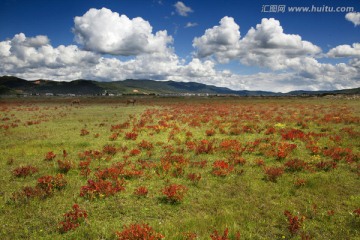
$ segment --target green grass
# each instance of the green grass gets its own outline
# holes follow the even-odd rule
[[[184,233],[195,232],[199,239],[210,239],[210,235],[215,230],[221,233],[228,227],[230,239],[235,239],[235,233],[239,231],[243,239],[301,239],[301,233],[309,235],[314,239],[360,239],[360,218],[352,212],[360,207],[359,178],[360,120],[360,103],[355,101],[316,99],[301,100],[287,99],[200,99],[142,99],[140,105],[126,107],[122,99],[83,99],[81,106],[70,106],[69,101],[60,99],[45,101],[37,99],[23,100],[8,100],[0,102],[0,229],[0,239],[116,239],[115,232],[132,223],[146,223],[170,239],[184,239]],[[140,155],[127,158],[136,166],[139,159],[154,163],[159,168],[161,160],[169,150],[174,155],[182,155],[191,162],[204,160],[208,162],[205,168],[193,167],[187,164],[183,169],[185,174],[176,178],[169,173],[157,175],[156,168],[145,169],[143,175],[137,178],[126,179],[125,190],[109,197],[91,200],[80,197],[80,188],[88,182],[77,167],[80,160],[78,154],[88,150],[102,150],[106,144],[129,148],[125,153],[118,152],[110,159],[94,160],[90,166],[92,172],[88,179],[95,179],[94,173],[124,159],[143,139],[155,145],[150,157],[144,150]],[[220,143],[225,140],[238,140],[243,147],[258,139],[269,138],[269,142],[284,142],[296,144],[296,148],[283,160],[265,154],[261,148],[266,146],[266,139],[252,151],[246,151],[241,155],[247,162],[242,166],[235,166],[236,171],[223,178],[212,175],[212,163],[217,160],[231,159],[231,152],[220,150]],[[44,199],[34,198],[25,203],[12,202],[12,194],[26,186],[35,186],[38,178],[45,175],[55,175],[59,172],[56,160],[62,159],[62,150],[68,151],[68,157],[73,163],[73,167],[65,176],[68,183],[64,190],[56,191],[51,197]],[[256,165],[256,160],[263,159],[266,166],[283,166],[286,161],[296,158],[309,163],[310,169],[297,172],[285,172],[276,182],[266,181],[263,167]],[[65,213],[69,211],[74,203],[78,203],[89,215],[88,219],[74,230],[61,235],[57,228]],[[349,163],[343,158],[337,162],[337,167],[328,171],[318,171],[314,165],[320,161],[333,161],[331,157],[324,155],[324,151],[333,147],[348,148],[355,157],[353,162]],[[306,133],[327,134],[314,140],[322,152],[314,155],[306,148],[307,142],[301,139],[282,140],[281,129],[298,129]],[[173,204],[164,200],[161,189],[169,183],[187,185],[188,191],[181,202]],[[198,143],[204,139],[212,141],[216,149],[210,154],[197,154],[186,146],[187,141]],[[288,209],[292,214],[306,217],[298,233],[294,235],[289,234],[287,218],[283,214]],[[38,168],[39,172],[25,178],[18,178],[12,175],[13,168],[30,164]],[[111,126],[122,123],[130,121],[130,127],[120,132],[117,141],[109,140]],[[254,130],[250,133],[243,132],[238,135],[229,135],[232,126],[249,126]],[[146,186],[149,191],[148,196],[139,198],[132,193],[138,186]],[[201,173],[202,179],[195,185],[186,177],[188,173]],[[136,140],[126,140],[124,134],[133,130],[139,134]],[[51,150],[57,155],[54,161],[44,161],[45,154]],[[160,120],[168,124],[157,133],[148,126],[162,125]],[[293,184],[299,178],[307,180],[305,186],[297,187]],[[276,134],[265,135],[265,130],[271,126],[276,128]],[[205,131],[215,128],[215,136],[206,136]],[[192,120],[199,121],[199,127],[188,126]],[[90,131],[88,135],[80,136],[81,128]],[[343,128],[353,129],[354,135],[347,134]],[[40,121],[39,124],[28,125],[27,121]],[[339,136],[341,140],[334,140],[329,136]],[[174,137],[169,140],[169,134],[174,130]],[[335,211],[333,216],[327,215],[329,210]],[[142,118],[145,122],[144,126],[138,125]],[[192,133],[191,137],[185,136],[188,131]],[[9,129],[5,130],[3,125],[8,125]],[[220,128],[228,133],[220,133]],[[19,126],[11,128],[12,123]],[[331,121],[325,121],[327,115]]]

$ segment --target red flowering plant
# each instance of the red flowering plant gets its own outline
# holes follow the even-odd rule
[[[89,135],[89,131],[85,129],[81,129],[80,133],[80,137],[81,136]]]
[[[214,240],[228,240],[232,239],[237,240],[240,240],[241,236],[240,231],[236,232],[235,236],[232,238],[229,235],[229,229],[227,228],[223,231],[225,232],[221,235],[217,230],[214,230],[214,231],[210,236],[211,239]]]
[[[148,193],[148,189],[146,187],[142,186],[141,186],[137,188],[136,188],[134,192],[134,196],[135,195],[139,197],[146,197]]]
[[[59,222],[59,226],[58,228],[60,232],[61,233],[65,233],[71,230],[75,229],[80,226],[80,224],[84,222],[87,219],[88,215],[86,210],[80,208],[78,204],[74,204],[72,207],[72,210],[68,212],[63,215],[64,219],[63,221]]]
[[[293,172],[301,171],[305,169],[307,167],[307,163],[305,161],[298,159],[292,159],[288,161],[284,163],[284,164],[286,171]]]
[[[355,214],[355,216],[360,217],[360,208],[357,209],[352,212]]]
[[[222,160],[218,160],[213,163],[213,165],[212,174],[216,176],[224,177],[228,175],[234,170],[234,166],[230,164],[226,161]]]
[[[265,167],[264,170],[266,177],[266,179],[272,182],[276,182],[279,177],[284,173],[284,169],[281,167]]]
[[[298,146],[295,144],[290,144],[285,142],[278,144],[277,154],[277,159],[284,159]]]
[[[117,148],[113,145],[105,145],[103,148],[102,152],[105,154],[113,156],[114,155],[117,153]]]
[[[295,235],[300,229],[302,226],[302,224],[305,219],[305,217],[304,216],[300,217],[295,215],[295,216],[291,214],[287,209],[285,212],[284,210],[284,214],[287,218],[288,222],[288,229],[291,234],[291,235]]]
[[[52,176],[48,175],[38,178],[36,187],[32,187],[30,186],[24,187],[19,191],[13,193],[11,199],[14,202],[22,203],[26,202],[31,199],[37,197],[44,199],[48,197],[52,196],[56,189],[57,190],[61,190],[65,188],[67,184],[67,182],[64,178],[62,174],[57,174],[56,176]]]
[[[194,173],[190,173],[187,175],[187,179],[189,179],[192,183],[196,185],[197,184],[198,184],[201,179],[201,175],[199,172],[198,174]]]
[[[47,152],[45,156],[45,160],[48,161],[49,161],[53,160],[56,156],[57,155],[52,152],[54,151],[49,151],[51,152]]]
[[[49,196],[53,194],[54,190],[59,190],[63,189],[67,185],[67,181],[64,178],[62,174],[57,174],[55,177],[53,176],[48,175],[41,177],[37,180],[37,185],[36,187],[40,189],[44,193],[43,196],[45,197]]]
[[[117,193],[117,192],[125,190],[124,186],[125,182],[121,180],[111,181],[100,179],[96,179],[98,180],[88,180],[87,185],[81,187],[80,192],[80,196],[86,198],[90,200],[92,200],[96,198],[102,198],[106,197],[111,196]]]
[[[90,175],[91,171],[91,169],[89,168],[91,161],[92,160],[89,160],[85,161],[80,161],[78,166],[80,170],[80,175],[87,177]]]
[[[25,177],[30,176],[37,172],[38,172],[38,168],[35,167],[30,165],[26,165],[28,166],[22,166],[14,169],[12,172],[15,177],[22,177],[27,178]]]
[[[139,134],[133,131],[131,132],[129,132],[125,133],[125,139],[130,140],[136,140],[136,139],[138,135]]]
[[[171,184],[166,186],[162,189],[162,192],[165,196],[165,198],[168,202],[173,203],[178,203],[182,201],[187,191],[188,190],[186,186],[182,185],[175,184]]]
[[[165,236],[155,231],[152,227],[147,224],[132,224],[128,226],[125,225],[123,230],[120,232],[116,232],[116,233],[118,240],[159,240],[165,238]]]
[[[205,140],[201,140],[200,142],[195,145],[195,153],[198,154],[209,154],[213,153],[214,149],[213,142],[211,141]]]
[[[60,159],[57,161],[58,165],[59,171],[63,173],[66,173],[71,169],[72,163],[70,160],[60,160]]]

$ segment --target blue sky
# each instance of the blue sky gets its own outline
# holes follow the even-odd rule
[[[360,87],[360,2],[352,0],[343,1],[337,0],[261,0],[244,2],[236,0],[213,1],[127,0],[51,0],[1,0],[0,5],[0,75],[14,75],[32,80],[42,78],[58,80],[70,80],[82,78],[104,81],[122,80],[128,78],[145,78],[161,80],[194,81],[237,89],[285,91],[301,89],[315,90]],[[347,10],[340,12],[290,12],[289,7],[313,7],[352,7],[352,14]],[[284,5],[284,12],[269,11]]]

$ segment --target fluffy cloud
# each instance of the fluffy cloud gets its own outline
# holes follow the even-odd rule
[[[315,57],[320,55],[322,51],[319,47],[309,42],[304,40],[298,35],[285,33],[279,21],[272,18],[268,19],[264,18],[255,28],[251,28],[243,38],[240,37],[239,25],[236,24],[233,18],[225,17],[220,21],[220,25],[214,27],[206,30],[203,36],[193,39],[193,46],[196,50],[196,56],[200,58],[207,58],[213,55],[221,64],[230,60],[237,60],[246,65],[261,67],[265,67],[275,72],[270,73],[258,74],[243,76],[241,82],[238,75],[231,74],[226,78],[231,79],[237,79],[237,83],[246,88],[255,89],[265,89],[273,87],[272,91],[277,88],[280,91],[287,91],[299,89],[317,90],[322,89],[336,89],[360,85],[358,81],[360,73],[357,60],[352,61],[351,64],[339,64],[335,65],[320,63]],[[336,57],[347,57],[351,56],[356,57],[359,53],[359,44],[355,44],[351,47],[346,45],[337,47],[329,52],[327,56]]]
[[[239,25],[235,23],[234,19],[230,17],[225,17],[220,21],[220,25],[206,30],[204,35],[198,38],[194,38],[193,45],[197,50],[196,55],[201,58],[214,55],[218,61],[222,63],[234,59],[240,60],[243,64],[261,66],[270,68],[274,70],[287,69],[286,63],[289,59],[317,54],[322,51],[319,47],[307,41],[304,41],[299,35],[285,34],[280,24],[280,22],[272,18],[268,19],[264,18],[261,23],[256,26],[256,30],[252,27],[244,37],[240,39]]]
[[[128,79],[144,79],[186,81],[192,81],[235,89],[258,90],[279,91],[284,92],[301,89],[308,90],[333,89],[349,88],[359,86],[358,78],[360,74],[360,63],[356,57],[348,64],[322,64],[312,57],[294,58],[288,59],[286,65],[292,71],[282,72],[259,73],[248,75],[235,74],[227,70],[216,70],[216,62],[211,60],[202,60],[195,57],[188,62],[178,57],[173,51],[141,55],[122,61],[114,57],[102,57],[96,54],[78,49],[75,45],[52,47],[47,40],[40,44],[36,41],[40,37],[28,38],[23,34],[19,34],[10,40],[0,42],[0,75],[14,75],[28,79],[40,79],[70,80],[82,78],[108,81]]]
[[[351,22],[356,26],[360,25],[360,12],[350,12],[352,13],[347,13],[345,16],[346,19]]]
[[[352,46],[348,45],[341,45],[334,48],[329,51],[327,55],[330,57],[336,58],[349,57],[360,57],[360,43],[354,43]]]
[[[285,34],[281,26],[279,21],[272,18],[269,19],[263,18],[261,24],[257,24],[256,29],[251,28],[246,35],[240,42],[240,50],[239,57],[241,62],[245,64],[263,66],[275,70],[287,69],[287,63],[289,59],[298,58],[309,56],[313,56],[320,53],[321,49],[317,46],[307,41],[302,40],[301,36],[292,34]]]
[[[135,55],[163,52],[167,50],[167,45],[173,42],[172,37],[167,35],[167,31],[159,31],[154,34],[152,32],[152,27],[149,22],[139,17],[130,19],[125,15],[121,15],[106,8],[100,9],[91,9],[82,16],[74,18],[75,25],[73,29],[76,42],[84,46],[86,50],[94,51],[99,53],[106,54],[129,56]]]
[[[74,66],[90,66],[96,64],[100,57],[96,54],[78,49],[78,47],[74,45],[65,46],[61,45],[55,48],[50,45],[50,42],[46,36],[39,36],[28,38],[22,33],[21,33],[14,36],[11,40],[0,42],[0,74],[19,74],[32,72],[36,73],[39,69],[46,70],[47,74],[52,71],[58,75],[61,71],[57,73],[58,69],[70,69]],[[78,71],[71,70],[69,73]]]
[[[27,79],[40,79],[70,80],[82,78],[107,81],[129,79],[144,79],[186,81],[192,81],[235,89],[279,91],[284,92],[301,89],[306,90],[337,89],[360,87],[360,70],[359,43],[348,45],[342,45],[332,49],[321,57],[352,57],[347,64],[343,63],[336,64],[322,63],[315,56],[321,53],[321,49],[312,43],[305,41],[298,35],[286,34],[278,21],[274,19],[264,19],[255,28],[251,28],[244,37],[240,37],[240,28],[232,17],[224,17],[219,24],[205,31],[204,35],[194,39],[193,45],[197,51],[193,58],[188,60],[182,59],[174,53],[171,42],[172,38],[162,31],[153,34],[151,24],[140,18],[128,19],[125,15],[120,16],[106,9],[97,10],[92,8],[83,16],[75,19],[74,33],[78,42],[84,46],[83,50],[75,45],[53,47],[47,36],[26,37],[23,33],[17,34],[11,40],[0,41],[0,75],[13,75]],[[268,68],[267,72],[247,75],[234,73],[228,70],[219,70],[218,62],[225,62],[235,60],[247,65]],[[123,60],[111,55],[101,55],[101,53],[130,56]],[[107,26],[106,21],[113,25],[113,29]],[[136,37],[141,37],[137,41],[131,39]]]
[[[220,25],[206,30],[203,36],[198,38],[194,38],[193,43],[193,47],[197,48],[196,56],[202,58],[207,57],[211,55],[215,55],[218,61],[223,63],[228,61],[234,58],[238,55],[240,43],[240,29],[239,25],[237,25],[232,17],[228,17],[226,16],[220,20]]]
[[[188,16],[189,13],[193,12],[193,11],[190,7],[186,6],[183,2],[179,1],[174,5],[174,6],[176,10],[177,13],[181,16]]]

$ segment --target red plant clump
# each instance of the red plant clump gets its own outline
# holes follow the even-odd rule
[[[184,238],[184,240],[193,240],[197,239],[197,234],[193,232],[186,232],[182,234]]]
[[[110,130],[113,131],[124,129],[128,128],[130,127],[130,123],[128,121],[126,122],[125,122],[121,124],[116,125],[112,125]]]
[[[212,175],[224,177],[228,175],[234,170],[234,166],[223,160],[218,160],[213,163]]]
[[[80,161],[78,166],[79,166],[80,171],[80,175],[87,177],[90,175],[91,171],[91,168],[90,170],[89,166],[91,162],[92,161]]]
[[[59,171],[63,173],[67,173],[71,168],[72,164],[70,160],[59,160],[57,161],[58,165]]]
[[[196,143],[195,153],[198,154],[204,154],[202,153],[208,154],[212,153],[214,149],[213,144],[213,143],[207,140],[201,140],[197,145]]]
[[[227,227],[224,231],[225,232],[221,235],[217,230],[214,230],[214,231],[210,236],[211,239],[214,240],[228,240],[232,239],[236,240],[240,240],[241,236],[240,232],[239,231],[237,232],[236,233],[234,238],[230,238],[229,235],[229,231]]]
[[[229,158],[228,160],[230,164],[231,163],[233,165],[240,165],[242,166],[246,164],[246,159],[243,159],[245,158],[239,156],[236,154],[232,154]]]
[[[112,156],[116,154],[117,152],[117,148],[115,146],[111,145],[105,145],[103,148],[102,152],[105,154],[112,155]]]
[[[281,134],[283,139],[284,140],[288,140],[303,139],[305,137],[305,133],[300,130],[296,129],[291,129],[287,131],[285,131]]]
[[[66,150],[63,150],[63,154],[62,155],[64,159],[68,156],[68,154]]]
[[[113,134],[109,136],[109,140],[114,141],[118,138],[119,134],[119,133],[116,132],[114,133]]]
[[[215,134],[215,130],[213,129],[208,129],[210,130],[206,130],[206,135],[209,136],[214,136]]]
[[[256,165],[259,166],[264,166],[265,164],[264,160],[262,159],[256,159],[255,162]]]
[[[34,167],[35,166],[27,165],[29,166],[25,166],[19,167],[13,170],[12,172],[15,177],[23,177],[25,178],[26,176],[30,176],[37,172],[38,172],[38,168]]]
[[[296,144],[282,143],[278,146],[277,154],[277,158],[279,159],[283,159],[287,157],[289,153],[297,147],[297,145]]]
[[[154,147],[152,143],[145,140],[142,140],[138,145],[139,148],[149,150],[153,149]]]
[[[118,240],[159,240],[164,238],[166,237],[161,234],[156,232],[152,227],[147,224],[132,224],[128,226],[124,226],[124,227],[123,231],[119,232],[115,232],[118,238]]]
[[[142,152],[138,149],[134,149],[132,150],[131,150],[129,154],[131,155],[129,156],[135,156],[140,154]]]
[[[230,151],[238,153],[243,153],[241,152],[245,151],[245,147],[242,147],[241,143],[239,141],[235,140],[223,140],[220,144],[220,148],[225,151]]]
[[[175,203],[180,202],[183,200],[184,196],[188,190],[186,186],[182,185],[175,184],[171,184],[171,185],[166,186],[162,189],[162,193],[166,196],[166,200],[172,203]]]
[[[64,178],[62,174],[58,174],[54,177],[49,175],[41,177],[37,180],[37,187],[43,191],[46,195],[47,196],[52,195],[52,194],[56,188],[58,190],[64,189],[67,184],[67,182]]]
[[[298,178],[300,179],[297,179],[294,183],[295,187],[302,187],[306,185],[307,181],[304,179]]]
[[[278,177],[279,177],[284,173],[284,169],[281,167],[265,167],[264,169],[266,176],[267,180],[274,182],[276,182]]]
[[[55,190],[62,190],[67,185],[67,181],[64,179],[62,174],[59,174],[54,177],[52,176],[45,176],[38,178],[36,187],[25,187],[20,190],[21,191],[15,192],[13,193],[11,199],[15,202],[25,202],[32,198],[38,197],[43,198],[51,197]]]
[[[81,153],[78,153],[78,155],[81,160],[85,160],[89,161],[94,160],[100,160],[103,156],[104,155],[102,151],[94,150],[87,150]]]
[[[133,131],[131,132],[129,132],[125,133],[125,139],[130,140],[136,140],[136,139],[138,135],[139,134]]]
[[[205,168],[207,164],[207,160],[204,160],[200,161],[196,161],[190,162],[190,166],[193,167]]]
[[[276,129],[273,127],[269,127],[265,132],[266,135],[268,135],[276,133]]]
[[[327,214],[329,217],[334,215],[335,213],[335,211],[333,210],[329,210],[328,209]],[[359,216],[360,214],[360,208],[359,210]]]
[[[330,171],[328,170],[335,169],[337,167],[337,163],[333,161],[321,161],[315,164],[315,165],[317,169],[325,171]]]
[[[323,150],[323,154],[330,157],[335,161],[339,161],[352,155],[352,153],[351,149],[347,148],[333,147],[334,148],[325,149]]]
[[[121,191],[125,190],[124,186],[124,181],[116,180],[118,181],[111,182],[107,180],[97,179],[96,181],[92,180],[88,180],[88,182],[86,186],[82,186],[80,190],[80,196],[91,200],[96,198],[100,198],[107,197],[113,195],[118,192]]]
[[[45,156],[45,160],[48,161],[49,161],[53,160],[56,156],[57,155],[52,152],[54,151],[49,151],[51,152],[47,152]]]
[[[304,216],[301,217],[297,216],[293,216],[287,209],[285,212],[284,210],[284,215],[287,217],[288,221],[288,228],[289,232],[293,235],[297,233],[300,229],[305,218]]]
[[[236,127],[232,127],[229,131],[229,134],[232,135],[240,135],[242,131],[240,128]]]
[[[187,178],[195,184],[197,184],[201,179],[201,175],[199,172],[198,174],[194,173],[191,173],[187,175]]]
[[[358,217],[360,217],[360,208],[359,208],[355,210],[352,212]]]
[[[16,192],[12,193],[11,200],[15,202],[27,202],[29,199],[34,198],[40,196],[41,196],[41,192],[39,188],[33,187],[23,187],[21,190]]]
[[[307,163],[305,161],[298,159],[293,159],[291,160],[290,160],[285,163],[284,164],[286,170],[292,172],[301,171],[307,167]]]
[[[80,133],[80,137],[81,136],[89,135],[89,131],[85,129],[81,129]]]
[[[64,220],[60,222],[59,221],[59,226],[58,228],[60,232],[61,233],[65,233],[69,231],[78,228],[81,223],[85,221],[88,216],[87,211],[83,209],[80,208],[78,204],[75,204],[72,206],[72,210],[64,214]]]
[[[134,195],[141,197],[143,197],[147,196],[148,192],[148,189],[146,187],[142,186],[140,188],[139,186],[136,190],[135,188]]]

